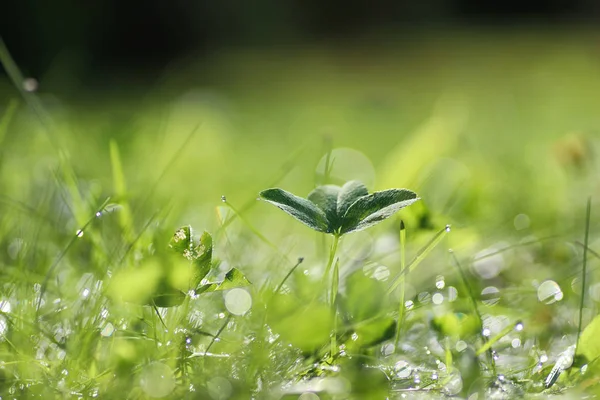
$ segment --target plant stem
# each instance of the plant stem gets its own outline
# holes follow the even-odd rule
[[[329,299],[332,312],[333,322],[332,324],[333,328],[331,335],[331,352],[330,356],[332,360],[336,351],[337,343],[336,337],[337,333],[337,311],[335,301],[339,284],[339,261],[334,269],[334,273],[331,278],[331,287]],[[335,257],[340,238],[340,235],[334,235],[334,239],[330,250],[328,262],[325,269],[324,282],[326,282],[329,276]]]
[[[336,300],[339,284],[339,257],[334,266],[333,271],[332,282],[331,299],[330,299],[333,312],[333,330],[331,338],[331,356],[335,355],[337,348],[337,307]]]
[[[398,349],[398,344],[399,342],[402,324],[404,317],[404,312],[405,308],[404,304],[405,298],[405,280],[404,275],[401,275],[399,302],[398,314],[398,318],[396,328],[395,343],[395,348]],[[406,264],[405,247],[406,237],[406,233],[405,226],[403,220],[400,223],[400,252],[401,256],[400,265],[400,270],[404,271]]]
[[[581,294],[579,309],[579,318],[578,325],[577,338],[575,350],[575,356],[577,353],[582,329],[583,311],[584,306],[586,285],[587,265],[587,254],[589,238],[589,234],[591,211],[591,197],[588,197],[586,213],[586,224],[584,240],[582,273]]]
[[[330,251],[327,265],[326,266],[324,277],[325,277],[325,281],[327,280],[330,274],[331,268],[332,268],[340,238],[340,236],[338,235],[334,235],[334,238]],[[332,287],[331,289],[333,293],[333,288],[334,280],[332,276]]]

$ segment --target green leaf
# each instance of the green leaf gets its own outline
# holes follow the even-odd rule
[[[201,286],[196,290],[197,294],[208,292],[227,290],[240,287],[248,286],[252,283],[247,280],[244,274],[237,269],[234,268],[227,272],[223,281],[219,282],[210,283]]]
[[[193,245],[192,228],[189,226],[185,226],[178,229],[174,234],[172,238],[169,243],[169,247],[179,254],[189,259],[190,252],[192,251]]]
[[[419,199],[415,193],[406,189],[390,189],[358,198],[348,209],[344,215],[341,230],[342,234],[365,229],[378,223],[388,218],[396,212],[403,208],[412,204]]]
[[[339,217],[337,211],[338,195],[341,187],[333,185],[324,185],[316,188],[307,196],[308,200],[313,203],[325,213],[327,220],[327,232],[330,233],[334,232],[340,225]]]
[[[298,220],[311,228],[321,232],[328,233],[328,221],[325,212],[319,208],[313,203],[306,199],[294,195],[282,189],[275,188],[265,190],[260,193],[260,197],[269,203],[273,204]]]
[[[600,357],[600,342],[598,339],[600,336],[600,315],[594,318],[586,327],[581,334],[577,348],[578,355],[582,355],[590,362]]]
[[[361,197],[369,195],[367,188],[362,182],[354,180],[355,181],[350,181],[343,185],[339,192],[337,203],[337,213],[340,217],[345,215],[349,207]]]
[[[358,181],[349,181],[342,187],[331,185],[319,186],[308,195],[308,199],[301,198],[281,189],[267,189],[259,194],[263,199],[275,205],[313,229],[322,232],[340,235],[354,231],[365,229],[389,217],[402,208],[413,203],[419,199],[414,192],[406,189],[391,189],[369,195],[366,186]]]
[[[210,271],[212,267],[212,260],[213,244],[211,235],[205,231],[200,238],[200,241],[194,250],[196,257],[193,262],[194,268],[193,278],[191,284],[193,288],[197,287]]]

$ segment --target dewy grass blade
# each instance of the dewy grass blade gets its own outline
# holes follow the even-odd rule
[[[450,230],[450,225],[446,225],[446,226],[436,233],[436,235],[431,239],[429,243],[422,248],[408,266],[401,270],[400,272],[394,279],[388,290],[388,294],[391,294],[401,283],[405,276],[416,268],[426,257],[441,241]]]

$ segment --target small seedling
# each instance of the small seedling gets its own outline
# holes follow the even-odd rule
[[[342,186],[330,185],[317,186],[305,199],[279,188],[268,189],[261,192],[260,197],[264,200],[278,207],[304,224],[317,231],[328,234],[332,234],[334,238],[325,270],[325,277],[329,276],[335,257],[340,238],[347,233],[366,229],[388,218],[401,209],[410,205],[419,200],[416,193],[406,189],[390,189],[369,194],[365,185],[361,182],[353,180],[348,182]],[[331,307],[335,308],[335,298],[338,291],[339,279],[339,268],[336,267],[331,278],[331,287],[329,296]],[[335,331],[332,337],[332,356],[335,345]]]
[[[251,283],[245,278],[244,274],[237,269],[233,268],[227,272],[223,280],[217,281],[212,281],[206,278],[210,275],[210,272],[218,268],[218,262],[213,262],[212,251],[213,253],[213,244],[212,237],[208,232],[204,232],[197,243],[194,241],[192,229],[189,225],[177,230],[170,241],[169,247],[184,258],[190,261],[192,271],[188,289],[193,291],[198,295],[202,293],[231,289],[237,287],[247,286]],[[149,304],[161,307],[169,307],[181,305],[186,295],[179,289],[172,286],[165,280],[159,287],[150,300]]]

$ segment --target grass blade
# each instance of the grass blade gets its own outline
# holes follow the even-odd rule
[[[587,201],[586,216],[586,223],[584,240],[583,257],[582,275],[581,284],[581,295],[579,307],[579,315],[578,324],[577,339],[575,347],[575,354],[578,354],[578,350],[582,329],[583,311],[585,299],[586,284],[587,268],[587,255],[589,239],[589,234],[591,214],[591,197],[589,197]]]

